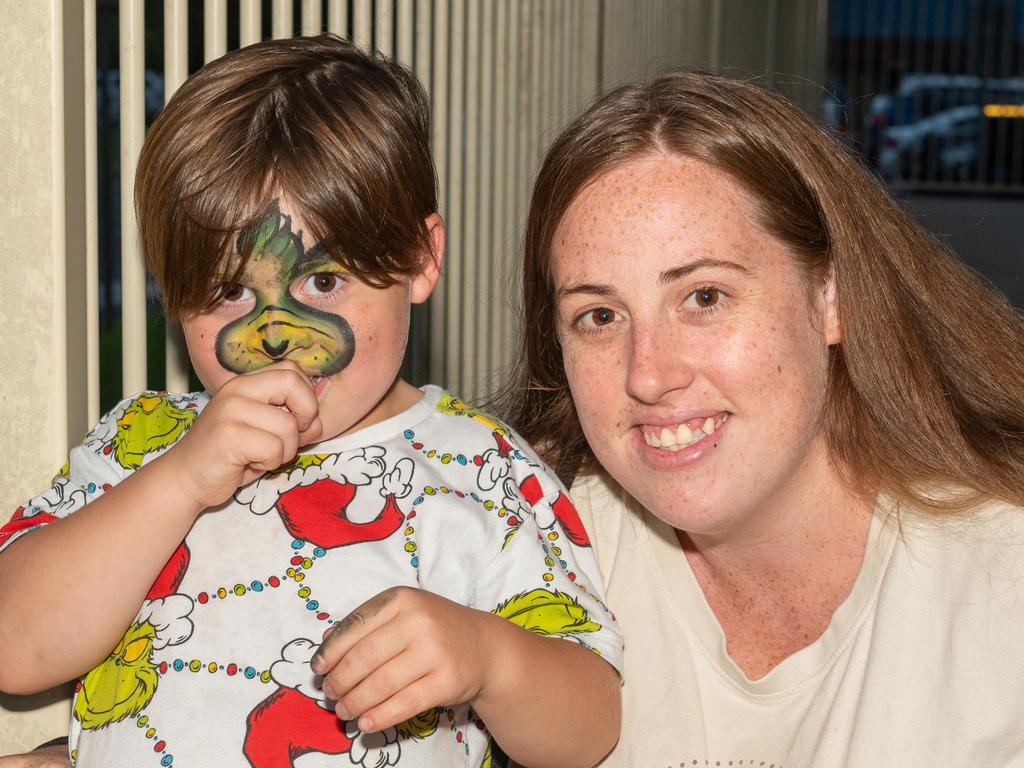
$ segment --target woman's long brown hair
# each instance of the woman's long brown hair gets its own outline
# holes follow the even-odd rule
[[[597,463],[586,442],[570,396],[556,334],[550,255],[552,238],[569,205],[582,188],[613,167],[652,153],[676,153],[700,160],[738,180],[754,200],[762,227],[783,242],[812,279],[832,271],[837,285],[842,342],[832,349],[828,393],[822,422],[832,460],[852,483],[862,488],[877,488],[932,511],[964,509],[989,496],[1024,505],[1024,322],[1017,312],[905,213],[849,152],[792,104],[753,85],[710,74],[670,70],[646,84],[625,86],[604,96],[553,142],[533,190],[524,247],[523,335],[517,364],[499,407],[563,477],[596,471]]]

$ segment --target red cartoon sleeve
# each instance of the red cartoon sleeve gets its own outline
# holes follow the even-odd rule
[[[4,548],[8,541],[13,539],[17,535],[58,519],[53,515],[42,511],[30,516],[25,516],[25,507],[19,507],[10,521],[0,528],[0,549]]]

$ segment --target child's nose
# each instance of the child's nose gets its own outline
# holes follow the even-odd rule
[[[270,358],[277,359],[284,356],[287,352],[289,348],[289,342],[287,338],[281,340],[275,344],[264,338],[261,343],[264,351]]]

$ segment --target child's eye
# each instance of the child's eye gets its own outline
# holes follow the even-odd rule
[[[340,283],[340,279],[336,273],[318,273],[310,277],[311,288],[314,288],[317,292],[324,293],[329,293],[336,289]]]
[[[344,277],[336,272],[322,272],[310,275],[303,279],[298,289],[298,295],[313,298],[324,298],[334,294],[344,285]]]
[[[216,291],[216,295],[218,303],[225,303],[229,304],[238,303],[247,300],[251,295],[251,290],[243,285],[235,283],[220,286]]]

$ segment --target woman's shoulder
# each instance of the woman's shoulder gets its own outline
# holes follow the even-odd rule
[[[607,583],[613,570],[614,561],[621,547],[634,545],[636,541],[644,535],[649,525],[666,525],[651,515],[619,484],[605,472],[600,471],[593,474],[579,475],[574,481],[570,489],[570,496],[588,533],[602,573]]]
[[[895,553],[894,564],[918,593],[927,596],[941,604],[972,604],[1001,603],[1008,599],[1016,607],[1013,612],[1024,612],[1024,527],[1024,508],[1011,503],[989,498],[965,511],[940,515],[919,511],[906,504],[897,518],[900,536]]]

